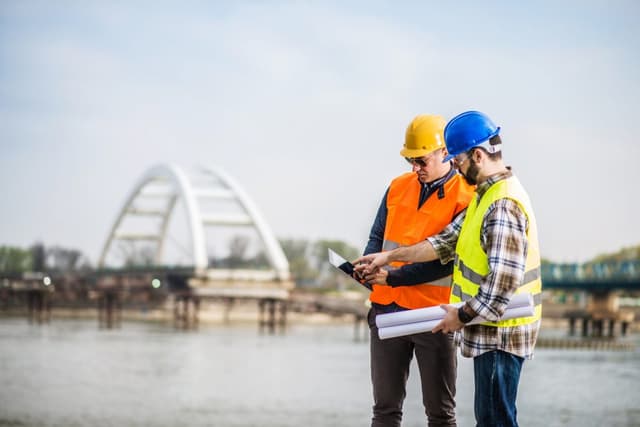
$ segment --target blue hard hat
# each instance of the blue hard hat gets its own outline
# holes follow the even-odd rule
[[[499,134],[500,130],[487,115],[478,111],[468,111],[458,115],[449,121],[444,130],[444,136],[448,154],[445,158],[444,162],[448,161],[457,155],[468,151],[472,148],[478,146]]]

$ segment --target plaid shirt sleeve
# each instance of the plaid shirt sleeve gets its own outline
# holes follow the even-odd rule
[[[484,279],[476,296],[467,302],[470,308],[478,315],[490,321],[497,321],[503,314],[511,297],[523,280],[527,254],[527,217],[515,201],[505,198],[497,201],[490,206],[484,218],[481,236],[481,244],[488,257],[489,267],[490,272]]]
[[[433,247],[441,263],[445,264],[454,260],[456,244],[463,224],[466,212],[466,208],[458,214],[451,223],[447,226],[439,233],[433,236],[427,238]]]

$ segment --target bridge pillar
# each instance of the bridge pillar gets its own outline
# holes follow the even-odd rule
[[[615,320],[613,319],[609,319],[608,324],[608,336],[612,338],[615,336],[614,330],[615,326]]]
[[[626,336],[628,327],[630,323],[623,320],[621,323],[621,334],[622,336]]]
[[[597,318],[592,320],[592,326],[593,324],[592,332],[592,336],[598,338],[604,337],[603,336],[603,329],[604,319],[600,318]]]
[[[569,320],[569,336],[575,336],[576,322],[576,318],[574,317],[570,317]]]
[[[581,321],[582,325],[582,329],[581,333],[582,337],[606,338],[615,338],[617,329],[616,324],[620,323],[620,335],[624,337],[627,333],[628,326],[634,319],[634,313],[631,311],[619,309],[618,292],[614,291],[598,291],[591,294],[586,310],[584,309],[575,310],[566,312],[564,316],[569,318],[569,335],[573,337],[576,333],[576,322]]]
[[[260,331],[267,327],[270,333],[274,333],[277,325],[282,332],[286,325],[286,313],[287,309],[286,302],[287,301],[273,298],[263,298],[258,300],[259,310],[259,321]]]
[[[120,326],[122,306],[118,290],[112,289],[102,291],[98,298],[98,313],[99,327],[103,327],[108,329]]]
[[[231,297],[224,297],[223,300],[224,307],[223,318],[224,323],[228,325],[230,322],[230,313],[232,309],[235,304],[235,298]]]
[[[199,319],[200,297],[188,293],[174,294],[173,306],[174,304],[174,327],[181,329],[194,329],[198,327]]]
[[[282,331],[283,330],[284,330],[286,326],[287,312],[287,301],[285,300],[280,300],[280,314],[279,325]]]
[[[604,291],[594,291],[591,296],[590,300],[588,304],[588,310],[591,312],[611,312],[616,313],[619,309],[619,291],[612,291],[606,290]]]
[[[589,326],[590,318],[586,316],[583,318],[582,319],[582,336],[585,337],[589,336]]]
[[[367,316],[359,314],[354,314],[354,341],[358,342],[359,341],[365,341],[368,339],[369,331],[370,331],[367,319]]]
[[[595,337],[602,337],[607,336],[613,338],[616,334],[616,323],[620,323],[620,335],[625,336],[627,332],[627,327],[629,323],[633,321],[634,316],[632,312],[620,310],[619,305],[619,291],[601,290],[603,291],[596,291],[592,293],[588,304],[587,309],[592,318],[593,331],[592,334]]]
[[[29,324],[34,322],[40,323],[49,322],[51,315],[51,304],[49,296],[49,291],[47,290],[36,289],[27,291],[27,304]]]

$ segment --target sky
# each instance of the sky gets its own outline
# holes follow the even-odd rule
[[[378,206],[390,179],[410,169],[399,154],[407,125],[417,114],[440,114],[449,119],[469,108],[486,112],[502,129],[504,156],[531,196],[537,218],[542,256],[557,262],[582,262],[600,254],[640,243],[638,190],[640,150],[635,126],[640,107],[640,7],[636,1],[431,2],[427,1],[216,1],[66,1],[0,0],[0,245],[28,246],[38,241],[82,250],[95,262],[118,212],[139,178],[154,165],[170,163],[186,168],[202,165],[222,169],[246,190],[278,238],[339,239],[363,249]]]

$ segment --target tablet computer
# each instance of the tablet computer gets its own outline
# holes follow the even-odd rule
[[[353,264],[348,261],[334,251],[332,249],[328,248],[329,261],[332,265],[340,270],[357,282],[368,289],[372,291],[372,285],[367,282],[361,282],[354,277],[353,276],[354,268]]]

